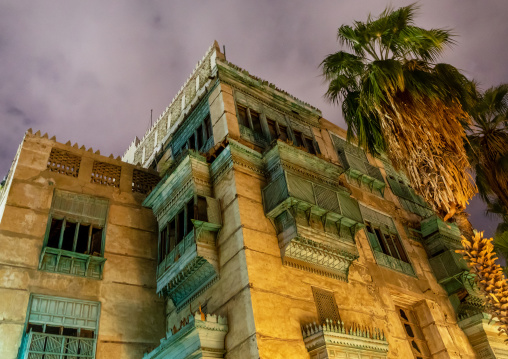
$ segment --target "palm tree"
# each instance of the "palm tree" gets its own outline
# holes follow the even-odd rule
[[[473,123],[469,126],[466,147],[470,162],[474,169],[480,196],[488,204],[493,204],[497,200],[495,212],[508,212],[508,84],[503,84],[486,90],[479,98],[477,103],[471,111]]]
[[[468,171],[470,167],[463,143],[466,135],[463,126],[469,123],[468,110],[475,100],[475,85],[452,66],[447,64],[435,64],[436,59],[446,47],[454,43],[451,32],[445,29],[426,30],[414,25],[413,19],[418,6],[413,4],[396,10],[388,8],[377,19],[369,16],[366,22],[355,21],[353,26],[343,25],[338,29],[338,38],[351,52],[341,51],[328,55],[322,63],[323,73],[329,84],[326,96],[330,101],[337,103],[342,101],[342,111],[348,127],[348,139],[356,138],[360,146],[374,154],[385,150],[396,168],[405,171],[415,189],[438,212],[451,216],[456,209],[463,208],[476,191]]]

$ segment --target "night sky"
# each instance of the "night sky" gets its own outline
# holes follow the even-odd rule
[[[102,154],[122,155],[135,136],[142,137],[150,123],[150,109],[155,120],[166,107],[214,40],[225,46],[228,60],[322,110],[324,118],[345,127],[340,109],[326,102],[323,97],[327,87],[320,75],[319,64],[325,56],[340,49],[336,39],[337,28],[354,20],[365,20],[369,12],[375,15],[391,4],[395,7],[407,5],[412,1],[266,1],[51,1],[0,1],[0,179],[6,174],[24,133],[29,127],[56,137],[59,142],[70,142],[100,150]],[[508,81],[508,20],[508,0],[434,0],[420,2],[420,13],[416,20],[417,25],[426,28],[446,27],[454,30],[458,44],[447,51],[441,60],[462,69],[468,77],[476,79],[484,89]],[[490,235],[495,231],[496,220],[484,216],[485,207],[475,198],[468,209],[474,226]]]

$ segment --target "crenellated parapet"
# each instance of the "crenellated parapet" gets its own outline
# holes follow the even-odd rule
[[[223,358],[226,352],[224,344],[224,339],[229,330],[227,322],[227,318],[219,315],[207,314],[197,312],[182,319],[178,328],[176,326],[160,341],[160,345],[151,352],[144,355],[142,359],[163,359],[170,358],[175,359],[198,358]]]
[[[348,357],[376,359],[387,358],[389,346],[383,331],[377,328],[371,328],[354,323],[348,326],[341,321],[335,322],[327,318],[322,325],[314,323],[302,326],[302,334],[305,345],[310,354],[310,358],[317,358]]]
[[[155,155],[170,136],[176,132],[182,122],[209,90],[214,71],[216,71],[216,59],[224,56],[220,52],[218,43],[215,41],[196,66],[185,82],[164,111],[147,131],[140,140],[136,137],[124,154],[122,158],[125,161],[131,163],[139,163],[146,167],[154,159]]]

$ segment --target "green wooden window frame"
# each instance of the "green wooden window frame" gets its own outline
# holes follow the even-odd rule
[[[190,149],[198,151],[203,151],[207,146],[208,142],[213,136],[213,130],[209,113],[200,123],[189,137],[182,148],[186,149]]]
[[[366,227],[365,229],[370,243],[374,251],[378,251],[402,261],[406,263],[410,263],[409,259],[398,234],[382,226],[373,224],[365,220]]]
[[[100,314],[100,302],[87,301],[36,294],[31,294],[29,301],[23,338],[18,354],[18,359],[41,358],[49,357],[56,359],[76,358],[87,359],[95,358],[96,347]]]
[[[87,277],[101,279],[104,262],[104,252],[106,232],[106,222],[109,205],[108,200],[96,197],[56,190],[53,197],[53,201],[48,220],[39,266],[40,270]]]

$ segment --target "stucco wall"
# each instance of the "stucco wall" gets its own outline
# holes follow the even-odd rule
[[[155,293],[156,222],[151,211],[141,207],[144,195],[131,192],[132,172],[135,167],[107,157],[56,142],[40,136],[27,133],[23,141],[21,150],[8,195],[4,214],[0,226],[0,358],[16,358],[24,330],[30,293],[95,301],[101,302],[101,309],[96,358],[140,358],[142,354],[158,344],[158,340],[164,335],[164,316],[163,301]],[[43,244],[53,193],[55,189],[107,198],[110,204],[106,227],[104,256],[106,260],[102,280],[98,280],[37,270]],[[78,178],[47,171],[48,157],[52,147],[64,149],[82,157]],[[90,183],[93,159],[122,166],[120,188],[116,188]]]

